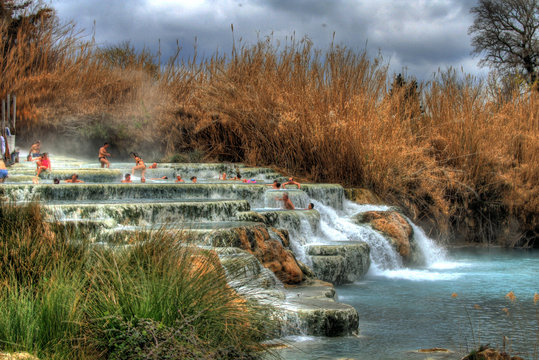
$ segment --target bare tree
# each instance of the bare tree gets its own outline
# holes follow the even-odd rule
[[[467,32],[472,35],[473,54],[484,55],[479,64],[483,66],[487,65],[505,74],[513,74],[517,73],[525,77],[528,82],[532,84],[539,80],[539,0],[479,0],[478,5],[469,10],[474,16],[474,22]]]

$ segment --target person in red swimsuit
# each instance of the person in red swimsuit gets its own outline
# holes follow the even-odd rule
[[[35,175],[39,176],[41,172],[48,170],[50,171],[51,169],[51,164],[50,159],[48,156],[48,152],[47,154],[46,152],[42,154],[39,160],[38,159],[36,163],[37,165],[37,174]]]

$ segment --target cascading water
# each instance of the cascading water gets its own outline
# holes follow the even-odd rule
[[[305,263],[310,264],[310,260],[304,249],[306,245],[320,244],[329,245],[339,242],[347,242],[362,241],[367,243],[370,248],[371,268],[370,272],[376,274],[383,274],[389,271],[401,270],[404,268],[402,259],[395,249],[384,236],[367,225],[356,224],[353,220],[353,216],[366,211],[388,211],[391,207],[376,205],[359,205],[343,199],[337,201],[331,196],[331,205],[313,199],[309,200],[315,204],[315,208],[320,214],[320,221],[318,229],[314,229],[308,221],[300,221],[300,227],[282,223],[278,224],[290,230],[291,247],[298,258]],[[420,228],[407,219],[414,231],[414,238],[428,265],[432,265],[443,261],[445,255],[444,250],[434,244]],[[297,194],[301,191],[295,190],[293,195],[304,202],[306,201]],[[342,209],[335,209],[332,205],[342,204]],[[266,192],[270,197],[274,192]]]
[[[367,226],[355,224],[350,217],[358,213],[358,209],[347,204],[341,214],[332,208],[314,200],[315,208],[321,213],[321,234],[324,242],[333,241],[364,241],[370,246],[371,267],[373,270],[380,269],[394,269],[402,267],[402,260],[395,250],[390,244],[387,239],[377,232]]]

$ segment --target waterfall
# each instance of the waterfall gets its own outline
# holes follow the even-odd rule
[[[432,267],[435,265],[446,261],[447,255],[446,250],[442,247],[437,245],[433,240],[429,238],[421,228],[408,219],[407,220],[413,228],[414,234],[414,239],[419,246],[425,258],[427,267]]]
[[[310,225],[308,221],[302,220],[299,226],[289,226],[292,224],[278,224],[289,229],[291,246],[298,259],[308,264],[312,264],[304,249],[306,245],[319,244],[333,244],[341,242],[347,242],[362,241],[368,244],[370,248],[371,267],[370,274],[387,274],[392,271],[405,269],[403,265],[402,259],[395,249],[383,235],[373,229],[368,225],[358,224],[353,221],[352,217],[359,213],[369,211],[389,211],[391,207],[384,205],[359,205],[344,199],[336,202],[333,197],[328,202],[311,198],[316,210],[320,213],[320,221],[317,229]],[[421,228],[406,219],[414,231],[414,240],[423,254],[428,266],[439,263],[444,261],[445,257],[444,249],[436,245],[432,239],[428,238]],[[335,203],[342,204],[341,209],[334,207]]]
[[[313,199],[316,209],[320,212],[321,218],[321,237],[325,240],[324,243],[335,241],[364,241],[370,246],[371,267],[379,269],[396,269],[402,267],[402,260],[395,250],[383,236],[366,225],[358,225],[351,221],[350,217],[357,213],[355,207],[348,204],[344,208],[342,212],[340,212]]]

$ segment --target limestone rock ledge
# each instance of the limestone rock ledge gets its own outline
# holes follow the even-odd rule
[[[332,284],[318,280],[316,280],[309,284],[290,287],[285,290],[286,295],[286,299],[280,308],[283,312],[285,323],[282,328],[285,334],[303,334],[328,337],[358,334],[359,316],[357,310],[350,305],[335,301],[335,291]]]
[[[270,270],[266,268],[250,253],[241,249],[227,247],[229,248],[215,248],[229,279],[229,284],[240,294],[246,298],[272,308],[272,316],[280,325],[275,336],[299,335],[338,336],[354,334],[358,333],[359,316],[355,308],[335,301],[335,291],[332,284],[317,280],[310,280],[301,285],[284,287]]]
[[[370,224],[373,228],[385,236],[400,255],[405,265],[420,265],[424,263],[424,258],[419,246],[414,239],[413,229],[406,219],[402,215],[396,211],[369,211],[355,215],[355,221],[360,224],[366,223]]]
[[[370,266],[370,249],[367,243],[361,242],[353,243],[341,243],[333,245],[312,245],[308,246],[307,253],[310,257],[312,264],[312,269],[317,278],[331,283],[337,285],[355,282],[363,278],[368,271]]]

